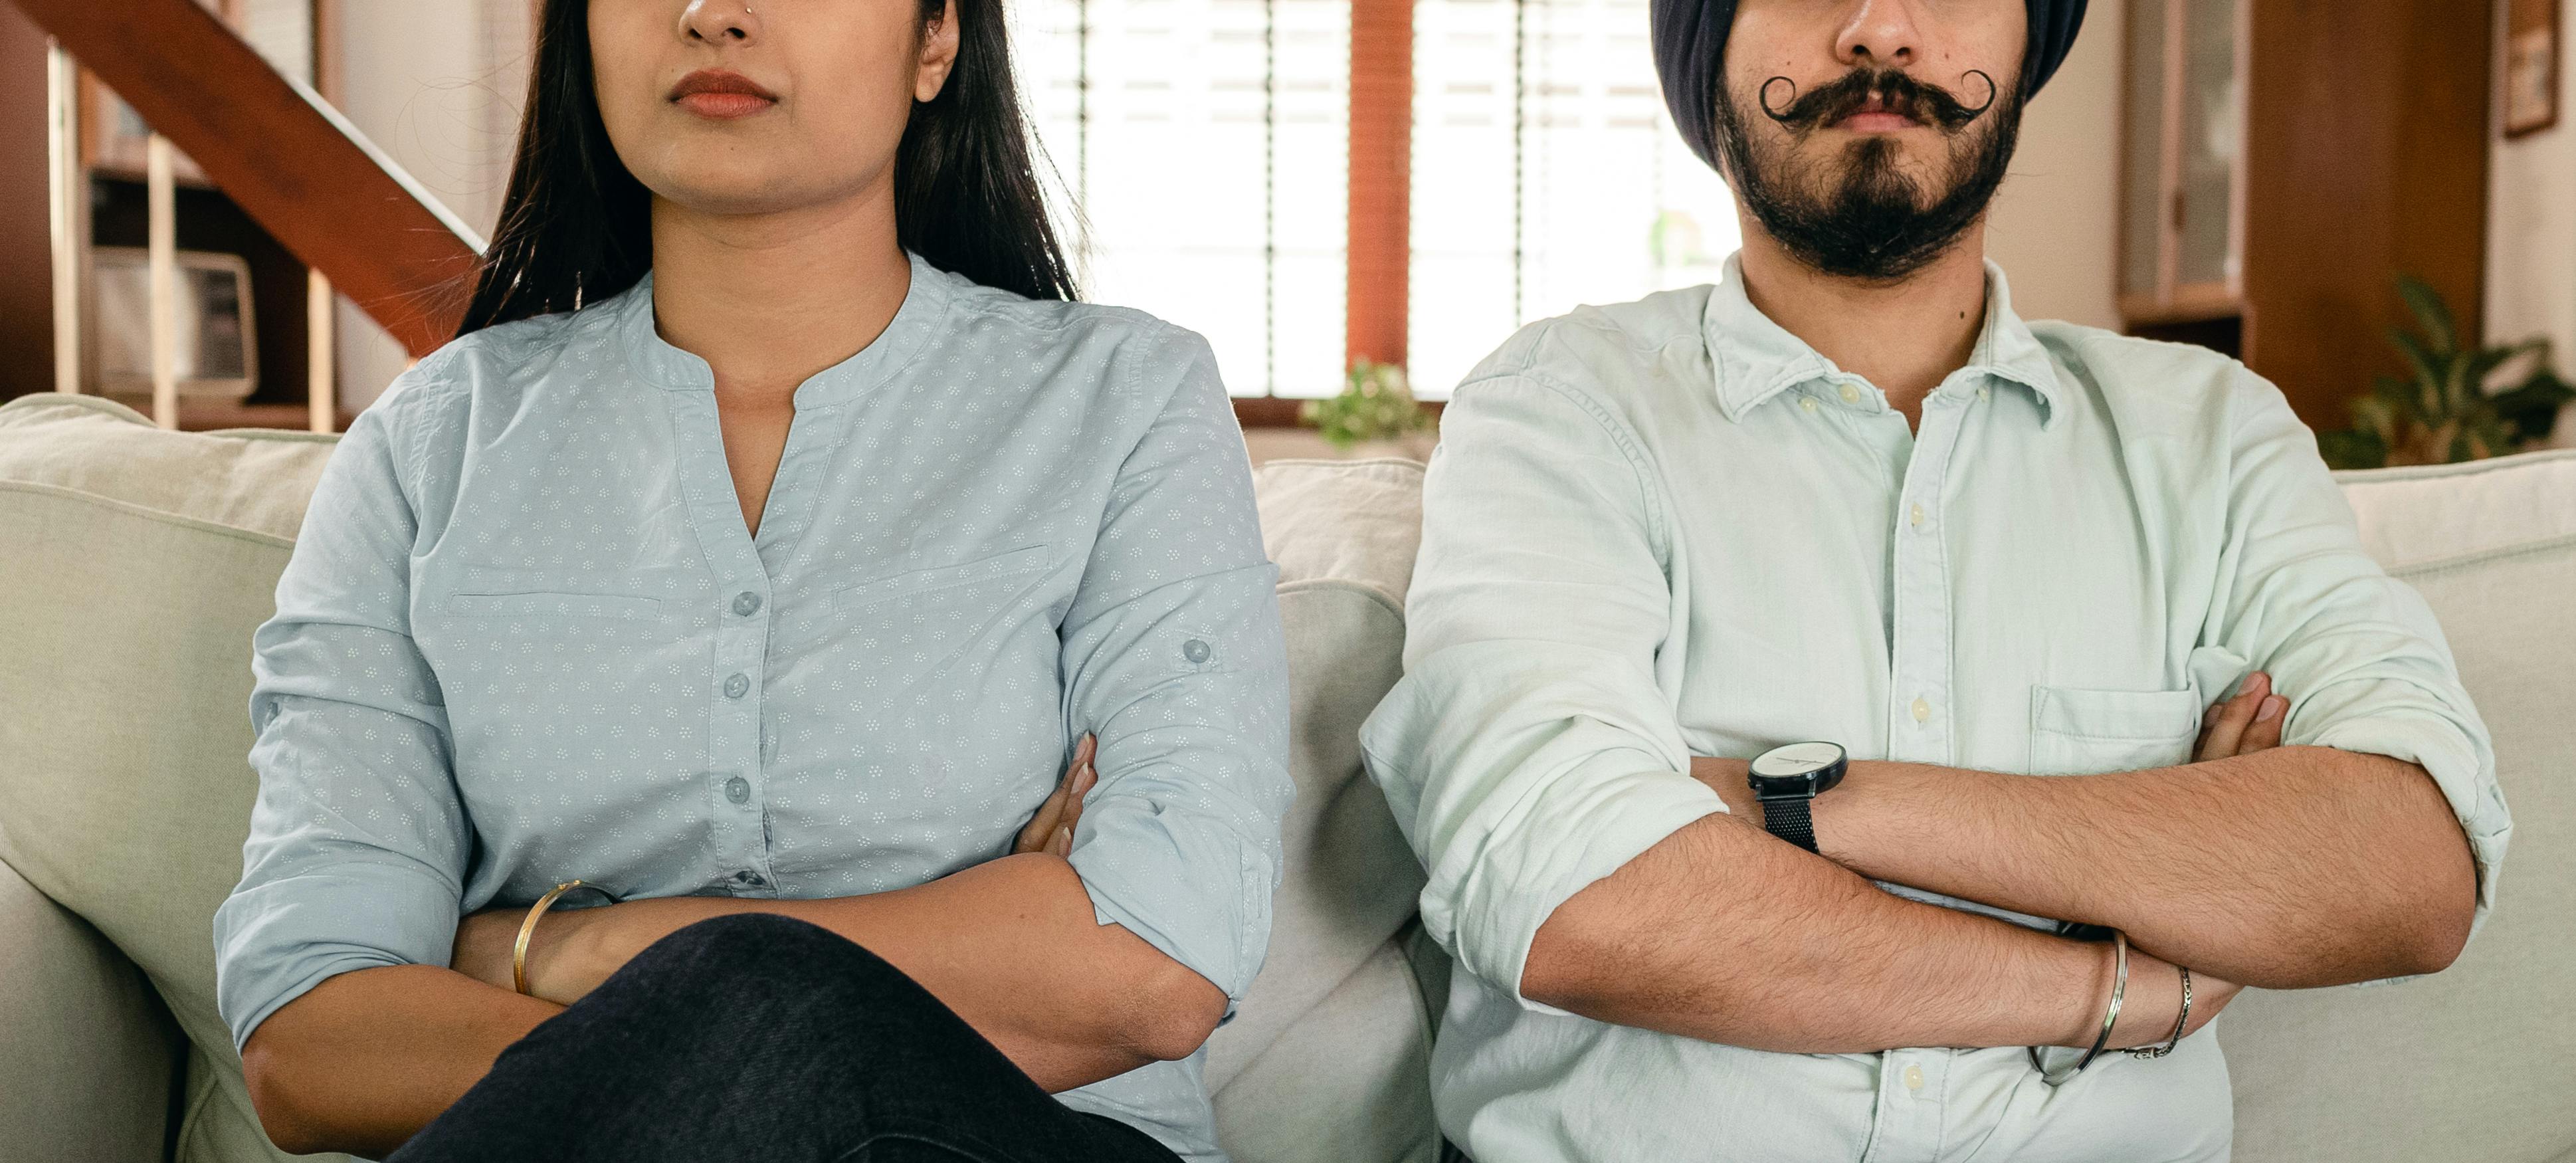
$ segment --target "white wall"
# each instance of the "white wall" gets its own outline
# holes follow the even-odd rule
[[[342,0],[339,33],[341,110],[357,128],[477,233],[489,237],[505,190],[528,69],[530,0],[467,0],[426,4],[415,0]],[[344,409],[354,410],[373,400],[410,359],[398,343],[344,298],[338,310],[340,391]]]
[[[2538,337],[2551,340],[2554,360],[2562,375],[2576,374],[2576,59],[2575,44],[2561,44],[2561,121],[2553,128],[2507,142],[2497,131],[2491,149],[2487,267],[2483,326],[2488,342],[2509,342]],[[2576,444],[2576,423],[2563,418],[2558,429],[2558,444]],[[2500,28],[2495,68],[2500,82],[2503,66]],[[2567,30],[2576,35],[2576,21]]]
[[[2116,330],[2122,325],[2115,296],[2124,0],[2091,0],[2078,41],[2060,69],[2028,107],[2014,164],[1989,217],[1988,255],[2007,271],[2017,313],[2032,319],[2059,319]]]

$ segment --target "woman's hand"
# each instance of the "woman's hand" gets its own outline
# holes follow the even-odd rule
[[[449,967],[459,973],[504,990],[515,990],[512,962],[517,933],[527,911],[526,906],[489,908],[465,917],[459,925]]]
[[[623,906],[610,904],[585,908],[552,907],[543,915],[531,935],[526,959],[527,995],[568,1006],[600,983],[642,945],[602,962],[616,938],[613,914]],[[512,960],[518,932],[530,908],[524,905],[490,907],[462,918],[449,965],[454,971],[506,991],[516,991]],[[596,927],[603,922],[612,922],[606,931]]]
[[[1018,835],[1012,850],[1013,855],[1041,852],[1069,858],[1073,833],[1083,807],[1084,798],[1097,782],[1093,761],[1096,751],[1096,738],[1087,733],[1078,741],[1072,761],[1054,792],[1040,806]]]
[[[2269,675],[2258,670],[2247,677],[2234,698],[2212,705],[2204,714],[2203,727],[2193,753],[2195,762],[2207,762],[2266,750],[2279,746],[2286,717],[2287,699],[2273,692]]]

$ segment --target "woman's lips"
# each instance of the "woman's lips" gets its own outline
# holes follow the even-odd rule
[[[731,119],[749,115],[767,109],[776,103],[772,100],[747,94],[733,93],[702,92],[683,96],[675,103],[700,116],[716,119]]]
[[[774,94],[740,74],[728,70],[702,69],[686,75],[672,90],[670,98],[674,103],[698,115],[715,119],[732,119],[755,113],[773,106],[777,102]]]

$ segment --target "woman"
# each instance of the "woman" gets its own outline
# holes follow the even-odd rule
[[[462,332],[357,419],[329,465],[256,646],[253,761],[263,780],[241,884],[216,917],[221,996],[262,1122],[281,1147],[425,1159],[1219,1159],[1196,1053],[1261,962],[1286,799],[1284,652],[1239,434],[1203,340],[1135,312],[1076,304],[1030,169],[996,0],[549,0],[510,196]],[[512,953],[533,902],[574,878],[598,889],[536,914],[518,990]]]

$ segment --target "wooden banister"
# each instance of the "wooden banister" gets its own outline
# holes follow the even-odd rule
[[[110,87],[150,125],[193,159],[209,180],[306,264],[318,270],[416,357],[430,353],[454,333],[464,311],[483,241],[311,90],[282,75],[214,14],[191,0],[15,0],[16,5]]]

